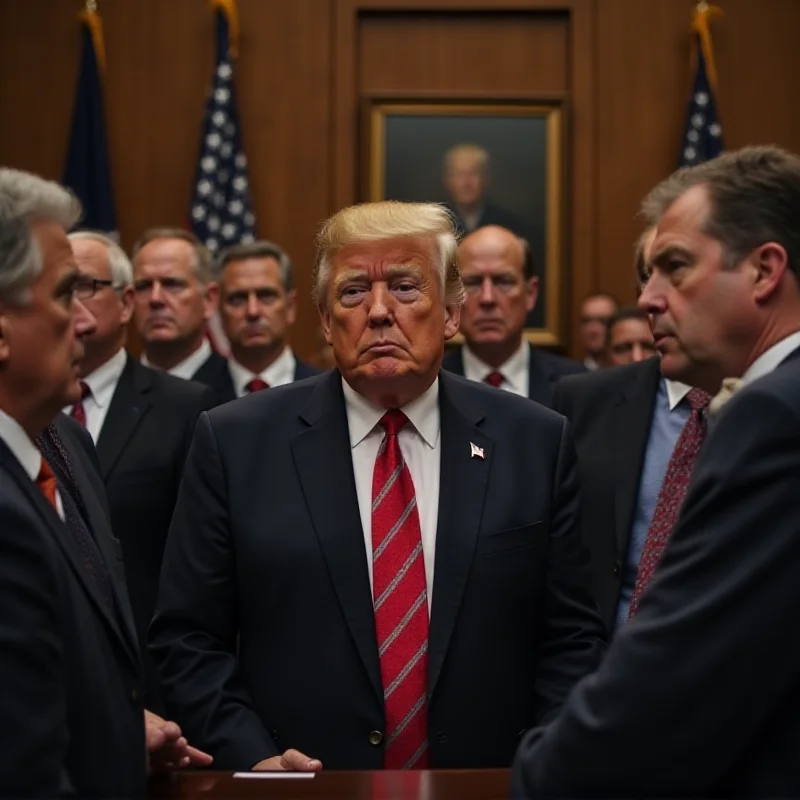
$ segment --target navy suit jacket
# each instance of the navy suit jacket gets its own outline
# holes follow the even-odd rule
[[[213,354],[193,377],[193,380],[202,382],[209,386],[214,392],[219,404],[227,403],[237,398],[227,361],[217,354]],[[298,381],[311,376],[319,374],[319,370],[296,359],[296,364],[294,376],[294,381]]]
[[[659,358],[653,358],[642,362],[564,377],[554,389],[553,408],[570,420],[577,451],[581,491],[581,525],[585,543],[590,552],[595,591],[607,629],[613,628],[620,591],[622,567],[626,563],[642,473],[658,390],[661,379]]]
[[[579,362],[554,354],[539,350],[529,345],[530,356],[529,361],[529,384],[528,397],[533,400],[547,407],[552,407],[554,387],[559,380],[567,375],[586,372],[585,366]],[[442,368],[459,375],[464,375],[464,368],[462,347],[458,347],[446,353],[442,363]]]
[[[798,797],[800,791],[800,655],[796,634],[800,592],[800,507],[797,488],[800,471],[800,349],[796,351],[774,371],[740,390],[711,422],[678,521],[657,571],[636,615],[613,640],[599,670],[578,685],[556,721],[529,734],[520,748],[513,774],[513,797],[733,797]]]
[[[86,521],[107,566],[113,587],[114,608],[109,608],[88,571],[76,540],[4,442],[0,441],[0,690],[0,714],[5,730],[0,756],[0,792],[4,796],[144,797],[146,785],[146,763],[141,662],[133,618],[127,596],[120,544],[111,533],[102,480],[90,436],[78,423],[60,413],[54,424],[67,451],[76,485],[86,511]]]
[[[213,753],[218,769],[243,769],[293,747],[336,769],[381,769],[384,744],[370,733],[385,731],[384,705],[366,550],[357,500],[341,375],[335,369],[316,377],[249,396],[201,414],[166,549],[159,604],[150,632],[151,650],[160,668],[166,708],[194,745]],[[509,766],[523,732],[553,715],[576,681],[597,664],[605,634],[589,585],[586,557],[579,536],[577,467],[568,424],[562,417],[521,397],[441,372],[439,382],[441,425],[441,470],[435,568],[429,638],[428,713],[431,762],[437,768]],[[471,444],[483,449],[485,458],[471,458]]]

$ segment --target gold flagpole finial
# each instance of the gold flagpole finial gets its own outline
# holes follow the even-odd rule
[[[85,10],[89,13],[95,13],[97,10],[97,0],[85,0]]]

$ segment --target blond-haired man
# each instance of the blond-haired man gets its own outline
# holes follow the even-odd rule
[[[201,416],[170,535],[150,647],[161,668],[165,701],[189,734],[199,737],[222,768],[251,769],[482,767],[509,765],[522,731],[554,714],[571,685],[596,663],[604,633],[591,597],[577,527],[577,488],[573,447],[564,418],[522,398],[439,371],[445,342],[457,331],[464,291],[456,265],[456,241],[450,215],[439,205],[386,202],[346,208],[327,221],[319,234],[315,297],[339,369],[318,377],[247,397]]]

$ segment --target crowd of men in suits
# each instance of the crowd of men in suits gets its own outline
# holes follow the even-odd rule
[[[452,214],[443,205],[386,202],[343,208],[319,232],[313,296],[337,368],[320,373],[299,361],[287,343],[296,303],[292,260],[273,242],[242,243],[213,261],[199,241],[181,229],[152,229],[127,254],[103,234],[73,230],[81,209],[66,189],[26,173],[0,169],[0,707],[14,735],[0,757],[0,795],[144,796],[147,773],[188,767],[245,770],[512,768],[511,796],[791,796],[800,792],[800,649],[792,643],[800,548],[795,490],[800,454],[800,158],[774,147],[752,147],[673,174],[642,205],[648,224],[637,249],[638,308],[619,309],[607,294],[588,297],[580,310],[587,359],[583,365],[533,348],[525,337],[525,319],[537,301],[538,279],[528,243],[497,224],[478,227],[458,242]],[[217,309],[231,349],[227,360],[212,351],[204,330]],[[124,348],[134,324],[145,354],[137,361]],[[463,344],[445,355],[445,343],[461,332]]]

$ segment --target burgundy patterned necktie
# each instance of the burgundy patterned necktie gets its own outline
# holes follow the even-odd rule
[[[253,378],[246,384],[245,388],[248,393],[253,393],[265,389],[269,388],[269,384],[261,378]]]
[[[685,397],[691,408],[691,414],[678,439],[668,464],[645,541],[629,610],[629,619],[636,614],[642,594],[650,583],[676,521],[689,484],[694,465],[706,432],[706,423],[704,411],[711,399],[709,395],[698,389],[692,389]]]
[[[375,619],[386,713],[386,741],[384,764],[386,769],[426,769],[428,765],[427,719],[428,609],[426,583],[420,524],[413,482],[398,442],[398,432],[409,421],[401,410],[389,410],[380,421],[386,432],[375,461],[373,477],[372,505],[373,589]]]
[[[84,400],[91,395],[91,389],[85,382],[81,381],[80,384],[81,394],[81,398],[73,407],[69,415],[83,426],[86,427],[87,422],[84,404]]]
[[[504,379],[501,373],[497,371],[493,371],[488,374],[484,377],[484,382],[491,386],[498,388],[502,385]]]

